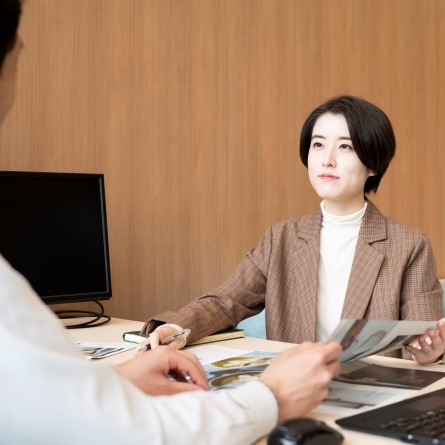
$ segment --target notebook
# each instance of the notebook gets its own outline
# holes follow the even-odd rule
[[[398,439],[408,443],[423,445],[445,445],[445,388],[399,402],[388,405],[355,415],[336,420],[337,424],[344,428]]]

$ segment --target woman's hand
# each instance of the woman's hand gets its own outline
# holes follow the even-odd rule
[[[417,341],[415,343],[405,346],[405,350],[411,354],[418,363],[423,364],[427,364],[432,363],[441,358],[445,350],[445,318],[443,318],[437,322],[437,328],[428,330],[424,335],[418,337]]]
[[[146,345],[150,345],[150,349],[154,349],[161,345],[160,344],[161,339],[177,333],[178,331],[177,329],[171,326],[161,326],[151,333],[147,339],[140,343],[136,349],[136,355],[144,351]],[[186,343],[184,340],[180,338],[168,344],[168,348],[169,347],[173,349],[180,349],[184,347]]]

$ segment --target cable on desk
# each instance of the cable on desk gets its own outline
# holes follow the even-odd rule
[[[100,312],[91,311],[85,310],[67,310],[55,311],[55,314],[61,319],[72,319],[88,317],[94,317],[93,319],[83,322],[75,324],[66,325],[65,327],[68,329],[87,328],[101,326],[111,321],[111,317],[105,314],[103,305],[98,301],[94,301],[100,308]],[[104,321],[100,321],[103,317]]]

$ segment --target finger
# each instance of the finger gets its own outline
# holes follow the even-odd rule
[[[443,342],[439,332],[437,331],[431,331],[433,332],[429,334],[430,340],[431,341],[430,346],[433,348],[431,349],[438,350],[443,349]]]
[[[189,375],[193,383],[197,385],[203,389],[208,389],[207,375],[204,369],[197,358],[197,357],[191,354],[183,352],[178,352],[174,369],[174,371],[184,372]]]
[[[341,364],[338,360],[330,362],[326,365],[329,372],[330,372],[332,376],[336,375],[337,373],[341,368]]]
[[[443,345],[436,347],[433,343],[433,339],[429,338],[421,337],[419,339],[419,345],[421,349],[414,353],[412,353],[416,360],[420,363],[430,363],[434,361],[443,354]],[[430,333],[433,337],[437,335],[436,333]]]
[[[431,353],[432,349],[430,342],[426,339],[431,339],[431,337],[424,336],[420,336],[418,339],[418,342],[421,349],[424,353]]]
[[[433,361],[441,357],[444,353],[444,344],[442,341],[441,337],[436,333],[430,340],[431,342],[432,343],[428,344],[428,349],[425,349],[426,354],[427,352],[429,362]]]
[[[196,355],[191,352],[185,351],[180,351],[181,356],[188,358],[191,361],[203,369],[201,363]]]
[[[336,342],[332,341],[330,341],[322,345],[322,348],[325,354],[325,363],[337,362],[342,352],[342,348],[340,344]]]
[[[404,349],[408,352],[413,355],[415,355],[419,352],[421,352],[421,350],[415,345],[419,344],[416,341],[416,344],[408,344],[404,346]]]
[[[181,338],[176,340],[175,340],[172,342],[168,343],[168,345],[166,345],[172,349],[178,350],[182,349],[185,345],[185,340]]]
[[[417,349],[419,349],[419,345],[418,340],[417,338],[416,340],[408,344],[406,344]]]
[[[155,331],[151,333],[150,332],[149,336],[147,340],[151,347],[151,349],[153,349],[157,348],[160,344],[160,339],[159,332],[157,331]]]
[[[175,394],[180,392],[195,391],[203,391],[203,388],[196,384],[191,383],[187,383],[176,381],[171,381],[167,383],[163,389],[163,394],[168,395],[170,395]]]
[[[445,343],[445,318],[441,318],[443,319],[439,320],[437,324],[438,332],[443,342],[444,341]]]
[[[147,346],[150,345],[150,339],[148,338],[145,340],[144,340],[137,345],[134,356],[135,355],[136,356],[146,351],[147,351]],[[151,345],[150,348],[151,350]]]

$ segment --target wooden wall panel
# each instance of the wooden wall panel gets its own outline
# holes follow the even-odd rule
[[[0,166],[9,170],[100,172],[105,173],[114,296],[105,306],[111,315],[142,320],[157,312],[178,307],[224,280],[248,249],[252,248],[268,226],[290,216],[311,213],[319,204],[298,157],[299,130],[307,114],[326,98],[343,93],[358,94],[380,105],[392,119],[398,142],[398,153],[374,200],[385,213],[426,232],[433,242],[440,276],[445,276],[444,234],[445,210],[442,176],[445,154],[441,148],[445,73],[445,2],[439,0],[147,0],[34,0],[26,2],[21,31],[25,44],[20,63],[17,101],[0,134]]]

